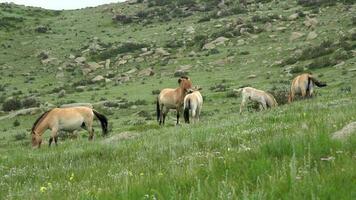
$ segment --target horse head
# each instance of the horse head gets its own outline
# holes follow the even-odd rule
[[[188,91],[192,90],[192,81],[187,77],[186,76],[182,76],[182,77],[178,79],[178,84],[179,82],[180,88],[181,88],[186,92],[190,92]]]

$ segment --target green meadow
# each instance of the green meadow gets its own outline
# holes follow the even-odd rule
[[[333,133],[356,120],[356,7],[353,1],[263,0],[238,1],[226,0],[224,6],[217,1],[182,0],[172,1],[149,0],[129,3],[118,3],[77,10],[54,11],[3,3],[0,6],[0,199],[356,199],[356,140],[354,134],[342,140],[332,139]],[[44,134],[41,149],[32,149],[30,130],[35,121],[45,110],[70,103],[90,103],[109,119],[109,135],[103,138],[99,122],[94,122],[95,136],[93,141],[88,141],[88,134],[85,130],[72,133],[61,132],[58,145],[48,148],[49,130]],[[181,125],[175,125],[175,111],[170,111],[165,126],[159,126],[156,120],[155,101],[160,89],[178,87],[179,72],[189,76],[194,84],[202,87],[204,102],[200,123],[187,125],[181,117]],[[280,106],[260,112],[252,102],[239,114],[241,97],[231,91],[242,86],[250,86],[273,93]],[[327,87],[315,88],[315,97],[304,100],[300,99],[290,104],[286,103],[291,80],[303,72],[312,73],[318,80],[328,83]],[[40,108],[35,111],[8,117],[13,114],[33,107]],[[225,42],[213,43],[221,37]],[[146,75],[147,68],[154,72]]]

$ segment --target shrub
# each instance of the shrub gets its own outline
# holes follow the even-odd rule
[[[333,66],[337,64],[337,61],[333,59],[326,56],[318,58],[317,58],[313,60],[313,62],[308,65],[308,68],[311,69],[315,69],[327,67]]]
[[[10,98],[12,99],[5,100],[2,106],[2,110],[4,111],[8,111],[17,110],[22,108],[22,104],[20,100],[17,98]]]
[[[18,133],[15,135],[14,136],[15,140],[17,141],[26,139],[26,133],[22,132],[23,133]]]
[[[273,95],[279,105],[283,105],[287,103],[288,103],[289,88],[286,84],[286,86],[282,86],[278,87],[275,86],[271,88],[268,92],[272,95]]]
[[[20,122],[16,119],[13,123],[13,126],[16,127],[20,126]]]
[[[125,43],[124,43],[119,46],[109,48],[99,53],[92,53],[91,57],[94,59],[99,60],[104,60],[115,57],[119,54],[127,53],[137,51],[141,49],[141,48],[148,47],[148,45],[143,43],[127,42]]]
[[[152,95],[156,95],[160,94],[160,90],[156,89],[157,90],[152,90],[151,94],[152,92]]]
[[[289,71],[292,73],[297,74],[295,73],[300,73],[304,71],[304,67],[300,66],[295,66]]]
[[[40,104],[39,100],[37,98],[31,97],[27,97],[29,98],[25,98],[22,102],[22,107],[27,108],[34,107],[38,107]]]
[[[122,23],[123,24],[127,24],[133,22],[133,18],[130,16],[120,14],[116,14],[112,19],[113,19],[113,21]]]

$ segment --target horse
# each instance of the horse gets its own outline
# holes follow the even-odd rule
[[[103,115],[99,113],[95,110],[91,108],[85,107],[70,107],[66,108],[55,108],[48,111],[44,113],[37,119],[33,125],[31,132],[32,136],[32,146],[40,148],[42,141],[42,135],[47,129],[51,129],[51,136],[49,140],[49,147],[50,147],[53,139],[57,147],[58,134],[57,136],[58,131],[64,130],[65,131],[73,131],[82,129],[82,128],[87,130],[89,134],[89,140],[92,140],[93,138],[94,131],[92,127],[94,118],[94,116],[100,121],[103,133],[103,135],[106,135],[108,131],[108,119]]]
[[[278,106],[278,104],[274,97],[270,94],[264,91],[260,90],[250,87],[243,87],[245,88],[235,89],[234,90],[234,91],[242,94],[242,101],[240,105],[240,115],[242,112],[242,108],[244,107],[247,100],[251,100],[259,103],[260,107],[260,111],[261,110]]]
[[[201,110],[202,110],[203,100],[201,93],[198,91],[202,89],[200,88],[195,88],[194,91],[191,92],[185,96],[184,101],[184,118],[186,123],[190,123],[189,116],[189,110],[191,110],[192,122],[199,122]]]
[[[179,122],[180,113],[181,111],[183,106],[184,98],[188,92],[192,90],[192,82],[188,77],[184,76],[178,79],[178,81],[179,87],[175,89],[169,88],[163,89],[160,93],[157,98],[156,106],[157,116],[157,120],[159,123],[159,125],[164,125],[166,116],[170,109],[176,109],[177,113],[177,121],[176,123],[178,126]]]
[[[319,81],[310,74],[309,73],[305,73],[298,76],[293,79],[291,84],[290,91],[288,98],[288,102],[291,103],[294,99],[296,94],[301,94],[302,98],[308,97],[312,97],[314,84],[319,87],[324,87],[328,85]]]

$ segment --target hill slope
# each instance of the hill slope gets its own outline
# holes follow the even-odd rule
[[[216,1],[149,1],[145,3],[121,3],[70,11],[53,11],[0,3],[0,91],[1,117],[0,124],[0,198],[5,199],[89,199],[154,199],[219,199],[254,198],[309,199],[313,198],[350,199],[355,197],[355,136],[342,142],[332,140],[329,135],[355,120],[356,51],[355,4],[351,1],[340,1],[331,4],[327,1],[258,1],[238,4],[227,0],[224,5]],[[76,133],[77,139],[71,139],[64,132],[57,148],[30,149],[29,130],[40,112],[7,118],[9,111],[35,106],[45,110],[51,107],[74,102],[89,103],[109,117],[110,136],[104,139],[98,134],[93,142],[87,142],[87,132]],[[154,106],[157,90],[177,86],[177,76],[188,73],[194,84],[203,87],[204,106],[200,124],[174,126],[174,115],[170,114],[167,126],[159,127],[156,122]],[[240,99],[231,90],[246,85],[275,93],[280,107],[266,111],[255,112],[252,104],[244,114],[238,114]],[[328,83],[328,87],[316,89],[317,97],[285,105],[286,95],[292,77],[305,71],[311,72],[319,79]],[[308,2],[322,2],[317,5],[309,5]]]

